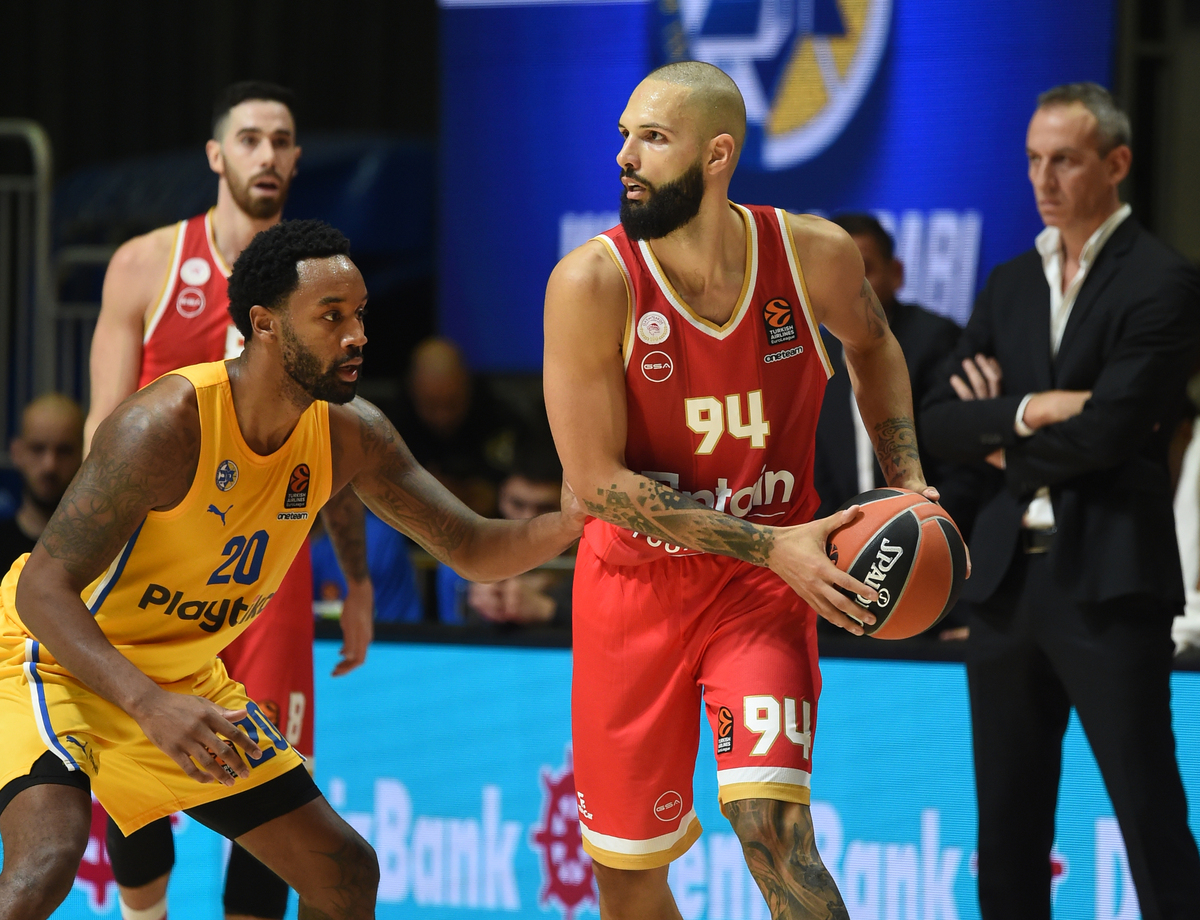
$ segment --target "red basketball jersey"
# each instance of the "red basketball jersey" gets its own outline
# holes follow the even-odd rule
[[[145,328],[141,369],[138,381],[139,389],[164,374],[182,367],[235,357],[241,352],[244,341],[228,315],[227,278],[231,272],[216,247],[212,232],[211,211],[177,224],[171,265],[162,294]]]
[[[619,226],[595,238],[603,244],[624,275],[630,303],[623,351],[628,412],[626,464],[632,470],[664,483],[715,510],[766,525],[791,525],[809,521],[820,502],[812,482],[815,433],[826,381],[833,370],[822,344],[785,212],[767,207],[733,205],[746,223],[746,269],[742,291],[730,319],[722,327],[698,315],[675,292],[646,241],[631,241]],[[631,565],[666,556],[695,552],[591,518],[584,535],[599,557],[610,564]]]

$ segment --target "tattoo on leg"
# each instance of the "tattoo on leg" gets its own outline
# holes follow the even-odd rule
[[[883,474],[889,483],[907,478],[921,469],[914,423],[912,419],[907,417],[897,417],[888,419],[875,425],[876,454]]]
[[[808,808],[799,804],[763,799],[732,801],[724,809],[741,842],[748,866],[766,900],[773,920],[849,920],[849,915],[834,880],[822,862],[815,846],[815,834]]]
[[[301,900],[298,910],[299,920],[351,920],[374,916],[374,901],[376,882],[369,859],[364,859],[363,848],[352,839],[344,839],[340,847],[331,852],[313,851],[330,860],[334,867],[334,883],[326,887],[332,912],[326,912]]]

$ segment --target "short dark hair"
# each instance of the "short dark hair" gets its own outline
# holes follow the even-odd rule
[[[229,313],[235,325],[248,341],[251,337],[250,308],[256,304],[272,310],[282,306],[299,285],[298,263],[304,260],[350,254],[349,240],[338,230],[321,220],[292,220],[282,222],[257,234],[236,261],[228,281]]]
[[[212,138],[219,139],[224,127],[224,123],[231,109],[247,100],[260,100],[275,101],[285,105],[295,120],[296,98],[294,92],[288,88],[270,82],[251,80],[234,83],[226,87],[217,97],[214,104],[212,124]]]
[[[852,236],[859,235],[866,235],[871,237],[875,240],[881,256],[885,262],[891,262],[894,256],[894,239],[874,216],[868,213],[840,213],[832,218],[832,222],[839,226]]]
[[[1038,110],[1051,106],[1080,103],[1096,118],[1098,146],[1101,156],[1105,156],[1118,146],[1131,146],[1131,128],[1129,116],[1118,107],[1113,97],[1104,87],[1092,82],[1079,82],[1059,85],[1040,94],[1037,99]]]
[[[509,476],[519,476],[533,483],[562,483],[563,471],[548,425],[543,429],[541,425],[535,425],[530,429],[519,433],[514,448],[513,462]]]

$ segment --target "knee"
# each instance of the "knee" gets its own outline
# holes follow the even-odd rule
[[[313,873],[307,880],[309,884],[297,886],[297,891],[303,901],[314,904],[322,904],[328,889],[339,891],[358,910],[374,904],[380,877],[378,860],[374,849],[361,835],[347,826],[338,846],[332,851],[325,852],[321,873]]]
[[[3,869],[4,893],[7,899],[19,908],[14,917],[46,917],[67,897],[73,884],[88,841],[87,828],[79,832],[54,840],[43,841],[19,854],[5,854]]]
[[[645,870],[616,869],[593,862],[593,870],[599,890],[601,915],[606,920],[630,920],[641,917],[667,915],[659,908],[672,898],[667,881],[667,867]]]

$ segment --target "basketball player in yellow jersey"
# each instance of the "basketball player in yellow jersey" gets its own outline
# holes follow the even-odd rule
[[[487,520],[472,513],[418,465],[383,414],[354,394],[362,358],[366,289],[341,234],[319,221],[283,222],[255,237],[236,263],[229,283],[230,313],[248,341],[242,357],[171,373],[128,398],[99,426],[89,455],[31,555],[20,558],[0,585],[0,828],[3,839],[0,920],[47,917],[66,896],[88,840],[91,788],[125,833],[179,809],[242,845],[299,892],[301,918],[373,918],[379,866],[370,847],[322,798],[295,752],[225,671],[215,654],[262,611],[304,537],[305,520],[348,483],[375,513],[474,582],[507,578],[559,554],[582,533],[583,515],[568,491],[563,511],[524,521]]]

